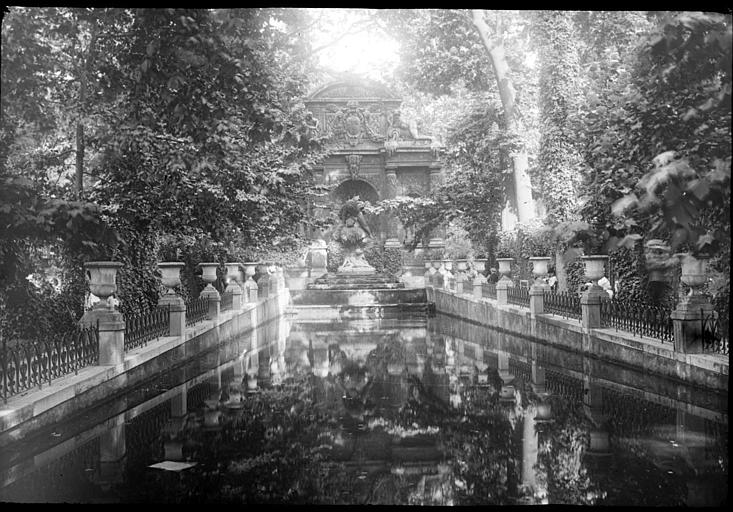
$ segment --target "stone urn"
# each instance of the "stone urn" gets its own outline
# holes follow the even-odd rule
[[[244,267],[244,274],[246,278],[247,281],[252,281],[255,274],[258,263],[254,262],[246,262],[241,265]]]
[[[549,262],[551,261],[551,257],[531,257],[529,259],[533,266],[533,274],[535,277],[535,284],[546,284],[545,279],[549,272],[548,267]]]
[[[458,272],[464,272],[467,270],[468,266],[468,260],[466,259],[456,259],[455,261],[455,265]]]
[[[217,279],[217,273],[216,271],[219,265],[217,262],[206,262],[202,263],[199,263],[198,267],[202,268],[202,278],[207,285],[206,288],[214,288],[213,284]]]
[[[175,293],[174,288],[181,284],[180,271],[186,265],[182,262],[162,262],[157,264],[162,276],[161,283],[167,288],[166,295],[174,295]]]
[[[485,270],[487,259],[475,259],[473,260],[474,266],[477,272],[481,274],[485,271]]]
[[[583,260],[585,269],[584,277],[592,282],[594,286],[598,286],[598,282],[604,275],[604,263],[609,257],[605,255],[592,255],[588,256],[582,256],[581,259]]]
[[[499,265],[499,272],[501,276],[501,281],[507,281],[511,282],[511,265],[515,258],[496,258]]]
[[[689,253],[677,253],[676,256],[680,262],[681,266],[681,281],[690,288],[689,295],[699,295],[702,293],[701,288],[705,285],[707,278],[706,270],[707,262],[707,258],[693,256]]]
[[[225,277],[227,284],[238,284],[242,281],[241,277],[240,268],[240,264],[237,262],[229,262],[225,264],[227,273]]]
[[[109,299],[117,290],[116,279],[116,275],[119,268],[122,267],[122,263],[110,261],[94,261],[84,263],[86,277],[88,281],[91,293],[98,297],[101,300],[92,307],[95,309],[114,309],[114,306],[110,304]]]

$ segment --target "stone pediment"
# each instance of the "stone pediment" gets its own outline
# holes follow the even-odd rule
[[[306,99],[306,103],[319,102],[328,102],[345,103],[352,100],[371,103],[378,102],[397,103],[398,107],[401,100],[393,94],[385,87],[377,83],[366,81],[344,80],[327,84],[316,90]]]

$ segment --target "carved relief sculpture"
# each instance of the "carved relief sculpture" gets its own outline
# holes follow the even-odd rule
[[[361,155],[354,154],[346,155],[346,158],[351,179],[356,179],[359,177],[360,163],[362,159]]]

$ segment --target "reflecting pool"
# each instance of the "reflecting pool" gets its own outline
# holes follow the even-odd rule
[[[728,501],[727,395],[690,387],[439,315],[340,322],[293,322],[283,317],[244,337],[234,339],[96,409],[4,450],[0,462],[0,502],[102,502],[376,504],[531,504],[552,503],[643,506],[718,505]]]

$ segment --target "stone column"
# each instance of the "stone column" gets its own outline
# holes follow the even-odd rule
[[[218,263],[214,262],[199,263],[199,265],[202,269],[202,278],[207,284],[205,288],[200,292],[199,297],[204,297],[208,299],[209,308],[207,318],[214,321],[215,325],[217,323],[219,318],[221,297],[219,293],[213,285],[216,279],[216,268],[218,267]]]
[[[482,298],[483,290],[483,286],[487,281],[486,277],[479,273],[472,281],[473,291],[473,297],[478,299]]]
[[[398,190],[398,183],[396,174],[397,168],[396,164],[392,163],[388,163],[385,168],[385,198],[390,199],[396,197]],[[385,249],[392,248],[401,248],[401,243],[397,237],[399,220],[395,216],[390,214],[387,219],[388,225],[387,237],[384,245]]]
[[[466,282],[467,278],[465,274],[466,273],[460,272],[455,276],[455,293],[458,294],[463,294],[464,292],[464,283]]]
[[[430,164],[429,171],[429,185],[431,190],[435,190],[442,184],[442,176],[440,164],[437,162]],[[428,246],[429,249],[441,249],[445,247],[445,228],[443,226],[436,228],[434,235],[429,241]]]
[[[501,279],[497,282],[496,287],[497,305],[508,305],[508,289],[514,285],[508,280]]]
[[[244,264],[245,268],[245,274],[246,278],[243,285],[244,297],[244,302],[248,304],[256,303],[258,299],[258,286],[253,277],[255,274],[256,263],[252,262],[248,262]]]
[[[232,293],[232,311],[239,311],[242,306],[242,299],[243,291],[240,285],[241,280],[240,271],[240,265],[238,262],[226,263],[227,273],[227,277],[228,283],[225,292]]]
[[[162,284],[167,287],[167,291],[161,296],[158,302],[158,307],[167,307],[170,313],[169,328],[169,335],[179,337],[185,336],[186,307],[184,301],[175,291],[175,287],[180,286],[180,269],[184,267],[184,263],[180,262],[162,262],[157,265],[161,271],[162,277]]]
[[[533,284],[530,288],[529,292],[530,300],[530,310],[531,316],[544,313],[544,293],[546,285]]]
[[[714,309],[708,297],[703,295],[694,295],[692,296],[687,296],[679,302],[675,310],[671,312],[670,316],[673,321],[674,337],[674,350],[683,353],[699,353],[703,352],[702,337],[705,319],[711,317],[714,313]]]
[[[112,300],[112,295],[117,291],[116,280],[116,274],[122,264],[117,262],[105,261],[89,262],[84,264],[85,270],[91,293],[100,298],[90,311],[85,312],[80,321],[80,325],[86,328],[98,325],[99,361],[99,366],[116,365],[124,363],[124,345],[125,323],[123,315],[117,310]]]
[[[600,315],[601,299],[608,296],[603,288],[593,283],[590,287],[581,294],[580,302],[581,306],[581,324],[584,329],[599,328],[601,327]]]
[[[707,259],[694,257],[687,253],[675,254],[679,259],[682,267],[681,272],[681,281],[689,287],[689,293],[682,297],[674,311],[670,315],[673,322],[675,345],[675,350],[684,353],[699,353],[703,351],[702,338],[705,320],[714,316],[714,309],[709,297],[701,290],[707,279],[706,265]]]
[[[310,257],[311,261],[310,268],[310,277],[312,281],[327,273],[327,245],[325,241],[321,239],[318,239],[313,242],[310,247]]]
[[[100,453],[99,460],[99,484],[103,489],[108,490],[115,484],[122,482],[125,463],[126,450],[125,429],[124,415],[121,415],[116,418],[113,425],[103,432],[99,438]]]

